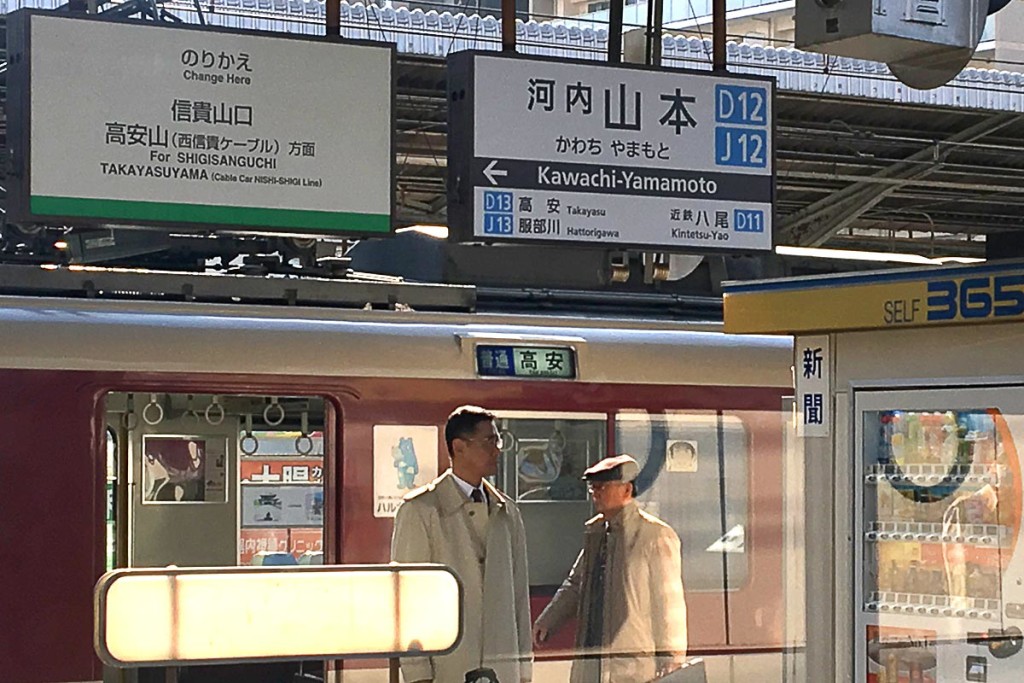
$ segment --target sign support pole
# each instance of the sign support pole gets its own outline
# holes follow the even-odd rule
[[[713,48],[713,71],[718,72],[727,72],[726,41],[726,0],[713,0],[712,14]]]
[[[645,41],[644,64],[648,66],[661,66],[662,42],[661,38],[663,23],[663,0],[649,0],[645,33]]]
[[[326,28],[326,36],[340,36],[340,0],[326,0],[325,6]]]
[[[515,0],[501,0],[502,40],[502,51],[506,53],[516,53],[516,5]]]
[[[651,59],[650,64],[653,66],[661,66],[662,58],[662,50],[663,10],[664,0],[653,0],[654,8],[654,21],[653,32],[651,38]]]
[[[620,64],[622,60],[622,37],[624,6],[625,0],[611,0],[609,20],[608,39],[608,64]]]

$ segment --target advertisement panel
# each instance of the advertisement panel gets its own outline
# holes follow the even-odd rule
[[[323,477],[323,458],[293,459],[264,459],[242,458],[239,463],[240,471],[240,481],[243,485],[252,484],[295,483],[313,483],[322,485]]]
[[[303,527],[322,527],[324,516],[324,501],[322,486],[308,486],[286,485],[278,486],[246,485],[241,488],[242,504],[240,522],[243,528],[269,527],[274,528]]]
[[[270,233],[377,234],[390,232],[393,197],[393,108],[394,46],[190,28],[155,22],[117,22],[19,11],[9,18],[10,51],[24,58],[10,62],[9,140],[14,168],[9,218],[21,222],[118,223],[200,228],[222,227]]]
[[[142,504],[209,503],[223,503],[227,501],[226,480],[226,461],[228,450],[227,439],[193,435],[143,435],[143,483]]]
[[[404,496],[410,492],[430,482],[438,476],[438,449],[439,431],[436,426],[424,425],[373,425],[373,436],[374,516],[382,518],[394,517]]]
[[[239,533],[239,565],[251,565],[256,554],[262,552],[289,552],[298,560],[307,552],[323,551],[323,534],[322,529],[312,528],[242,528]]]
[[[449,223],[457,240],[466,241],[552,242],[604,247],[649,246],[679,251],[771,250],[774,184],[774,83],[772,79],[577,62],[542,58],[463,52],[448,58],[449,130]]]

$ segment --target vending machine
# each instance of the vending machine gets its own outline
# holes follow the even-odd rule
[[[1018,445],[1024,446],[1024,389],[981,389],[857,392],[855,399],[855,509],[854,513],[855,681],[862,683],[942,683],[951,682],[1010,683],[1024,680],[1024,549],[1021,545],[1021,473]]]
[[[1024,681],[1024,546],[1021,527],[1024,442],[1024,260],[725,284],[723,288],[725,331],[742,334],[782,333],[794,335],[795,421],[803,453],[805,568],[804,580],[806,639],[801,666],[785,683],[1014,683]]]

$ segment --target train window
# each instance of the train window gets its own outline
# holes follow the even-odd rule
[[[319,431],[303,434],[301,430],[291,431],[254,430],[242,439],[240,465],[241,500],[239,564],[253,564],[260,553],[285,551],[302,563],[322,564],[324,507],[323,490],[323,434]]]
[[[128,517],[128,529],[121,532],[128,547],[120,563],[124,566],[203,566],[323,563],[324,498],[323,494],[325,405],[322,398],[139,392],[107,395],[107,422],[115,428],[108,440],[108,477],[118,472],[117,458],[125,460],[124,471],[128,473],[128,485],[120,495]]]
[[[498,483],[510,495],[520,502],[587,501],[587,489],[580,477],[588,466],[606,456],[607,415],[601,414],[555,413],[547,412],[498,412],[505,466]]]
[[[536,587],[545,587],[552,592],[564,579],[580,551],[584,526],[593,511],[582,476],[584,469],[607,455],[607,415],[603,413],[537,412],[497,412],[504,456],[497,478],[498,486],[518,501],[526,530],[530,585]]]
[[[638,501],[642,507],[674,528],[682,543],[686,590],[718,591],[742,587],[748,579],[745,538],[748,526],[748,434],[743,422],[737,417],[709,411],[650,413],[641,410],[618,413],[615,420],[616,451],[632,454],[642,466],[637,482]]]
[[[106,476],[105,487],[106,503],[105,516],[106,538],[105,568],[108,572],[117,566],[117,529],[116,525],[117,513],[118,451],[117,433],[109,427],[105,430],[106,438]]]

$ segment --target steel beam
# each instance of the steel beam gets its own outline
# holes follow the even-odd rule
[[[971,142],[997,131],[1019,120],[1022,115],[1012,112],[1003,112],[990,117],[942,141],[937,141],[915,153],[906,159],[876,173],[812,204],[781,223],[779,233],[787,236],[790,243],[802,246],[821,246],[834,234],[898,189],[913,181],[922,179],[943,167],[945,159],[953,149],[942,150],[943,143]],[[880,189],[870,178],[892,178],[903,181]],[[931,165],[922,168],[919,162],[930,158],[935,162]]]

